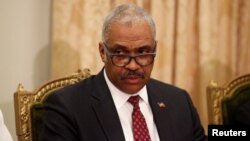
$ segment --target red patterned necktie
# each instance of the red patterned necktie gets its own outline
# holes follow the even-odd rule
[[[149,133],[145,119],[143,115],[140,110],[139,103],[140,98],[138,94],[137,96],[132,96],[127,100],[133,105],[132,120],[132,125],[133,131],[134,141],[151,141]]]

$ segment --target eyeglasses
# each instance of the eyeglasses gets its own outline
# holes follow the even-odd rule
[[[154,58],[156,55],[155,49],[156,45],[156,43],[155,42],[154,48],[154,52],[150,53],[142,53],[137,55],[133,55],[132,57],[132,55],[124,54],[119,54],[111,53],[111,52],[108,47],[105,43],[103,43],[105,52],[106,52],[109,57],[110,57],[113,64],[114,65],[119,67],[123,67],[127,65],[131,62],[132,59],[134,59],[137,64],[141,66],[147,66],[153,63],[154,59]]]

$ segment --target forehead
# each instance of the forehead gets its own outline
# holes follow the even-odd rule
[[[108,36],[108,41],[110,44],[121,43],[135,44],[140,43],[138,44],[145,43],[151,43],[154,41],[153,32],[149,25],[146,21],[137,21],[135,22],[125,22],[127,23],[114,22],[111,24],[110,29]]]

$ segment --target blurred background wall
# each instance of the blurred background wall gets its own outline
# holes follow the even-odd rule
[[[4,118],[7,126],[11,133],[14,140],[16,140],[14,112],[13,95],[17,87],[18,83],[23,83],[25,90],[32,90],[39,85],[50,78],[50,53],[51,48],[50,44],[51,32],[51,0],[0,0],[0,107],[3,113]]]

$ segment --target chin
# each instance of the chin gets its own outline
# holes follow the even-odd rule
[[[132,86],[123,88],[123,91],[126,93],[132,94],[136,93],[141,90],[143,86],[141,87],[130,87]]]

